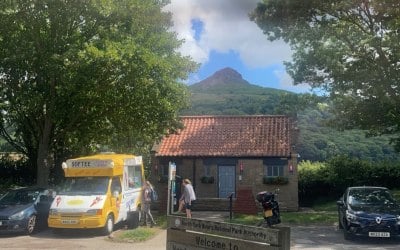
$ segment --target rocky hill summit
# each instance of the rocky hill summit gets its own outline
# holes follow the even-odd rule
[[[207,78],[199,82],[192,85],[191,87],[198,88],[206,89],[207,88],[223,85],[252,85],[241,77],[243,76],[235,70],[229,67],[227,67],[215,72],[214,74]]]

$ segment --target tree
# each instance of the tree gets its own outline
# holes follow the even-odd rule
[[[258,4],[250,17],[260,27],[270,40],[282,39],[289,44],[294,52],[292,62],[286,62],[287,71],[293,77],[295,84],[302,83],[307,83],[314,87],[324,88],[334,101],[334,105],[336,117],[335,121],[343,128],[357,128],[369,130],[371,135],[391,134],[396,135],[394,141],[400,151],[400,70],[399,66],[400,54],[400,33],[398,28],[400,23],[400,2],[396,0],[364,0],[358,1],[340,0],[312,1],[292,0],[265,0]]]
[[[170,30],[171,22],[170,13],[161,12],[165,1],[119,0],[31,0],[8,0],[0,2],[0,51],[1,121],[0,134],[19,151],[27,155],[33,165],[37,166],[37,184],[47,185],[50,168],[57,154],[65,153],[74,154],[93,151],[100,145],[112,144],[112,139],[130,135],[131,141],[147,144],[179,126],[178,111],[187,106],[187,91],[185,85],[178,81],[187,77],[197,66],[191,59],[178,53],[177,48],[182,44]]]

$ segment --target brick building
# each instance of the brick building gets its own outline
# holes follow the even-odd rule
[[[286,116],[185,116],[181,117],[184,128],[176,133],[163,138],[160,143],[154,146],[152,157],[152,181],[162,194],[167,186],[167,178],[169,162],[175,163],[177,175],[183,178],[190,178],[197,194],[196,209],[201,210],[224,210],[228,209],[227,203],[229,194],[233,194],[235,211],[245,213],[255,213],[259,208],[254,196],[261,191],[273,191],[279,187],[279,200],[281,209],[288,211],[298,211],[298,187],[297,154],[294,147],[297,131],[291,119]]]

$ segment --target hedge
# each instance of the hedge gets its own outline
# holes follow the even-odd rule
[[[300,206],[306,206],[311,205],[313,201],[320,199],[332,199],[339,198],[346,188],[350,186],[362,186],[366,185],[377,186],[384,186],[390,189],[400,189],[400,162],[384,162],[374,163],[357,159],[349,158],[345,156],[339,156],[329,160],[325,163],[305,161],[299,164],[299,194]]]

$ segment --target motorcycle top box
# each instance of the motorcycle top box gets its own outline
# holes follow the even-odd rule
[[[265,191],[261,192],[259,192],[256,196],[257,201],[261,203],[265,202],[272,201],[274,200],[275,194],[271,192]]]
[[[261,203],[263,210],[263,214],[264,220],[260,225],[264,227],[270,227],[273,225],[278,224],[281,222],[280,217],[279,205],[275,198],[277,191],[274,193],[266,191],[261,191],[263,192],[259,192],[256,196],[257,201]]]

